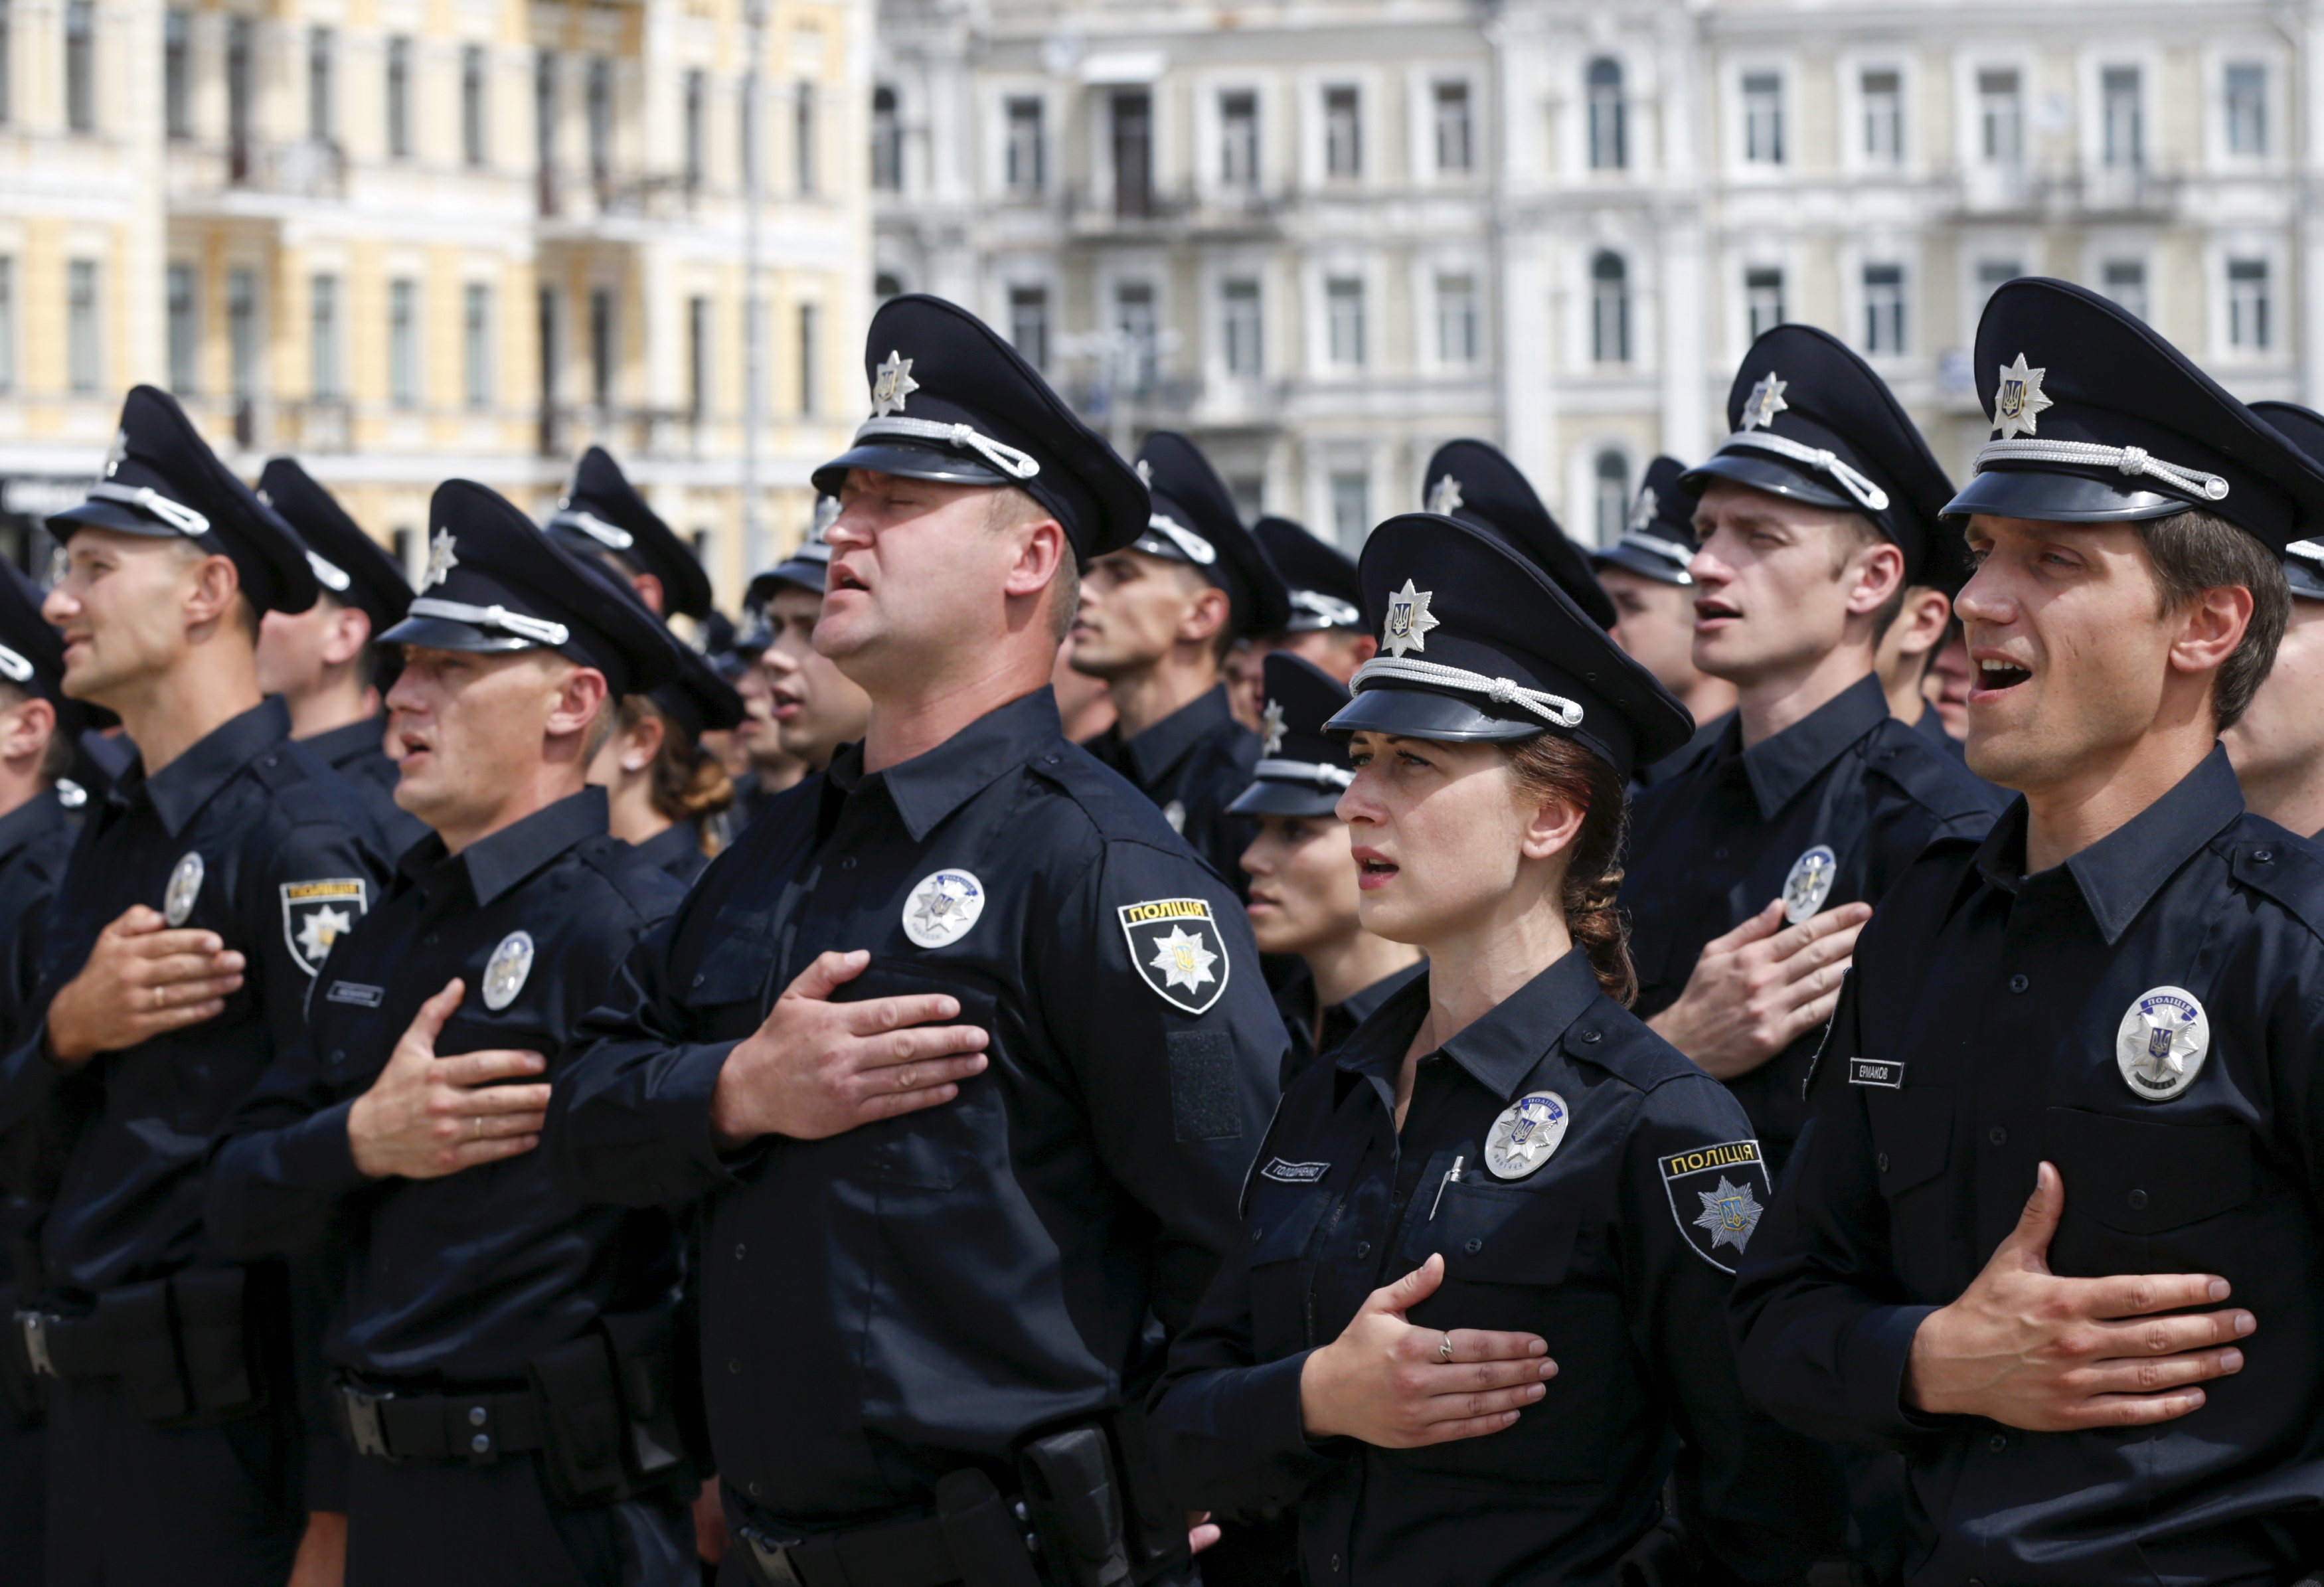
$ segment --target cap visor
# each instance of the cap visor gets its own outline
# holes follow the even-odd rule
[[[2320,571],[2316,565],[2304,559],[2287,557],[2282,561],[2290,592],[2297,597],[2313,600],[2324,600],[2324,571]]]
[[[1334,815],[1340,790],[1323,789],[1313,783],[1262,779],[1256,780],[1230,804],[1226,813],[1237,816],[1316,817]]]
[[[1679,476],[1681,486],[1698,497],[1712,478],[1721,478],[1802,503],[1851,512],[1862,512],[1861,505],[1834,487],[1811,476],[1772,456],[1729,452],[1717,454]]]
[[[1489,714],[1457,697],[1431,691],[1379,686],[1360,690],[1324,724],[1328,733],[1367,731],[1425,740],[1510,742],[1535,737],[1547,730],[1547,724],[1537,718],[1521,721]]]
[[[146,538],[169,539],[183,538],[177,530],[159,520],[121,503],[90,500],[47,518],[51,536],[60,541],[69,540],[71,531],[80,526],[92,526]]]
[[[921,447],[886,440],[861,443],[816,468],[810,479],[814,487],[825,494],[837,495],[849,470],[862,469],[904,477],[964,484],[997,485],[1019,483],[970,455],[945,448]]]
[[[791,560],[754,577],[748,586],[749,598],[762,604],[779,589],[787,586],[795,586],[820,595],[826,590],[827,563]]]
[[[1683,568],[1675,566],[1667,560],[1638,548],[1618,545],[1591,553],[1590,560],[1593,568],[1615,567],[1655,581],[1674,586],[1692,585],[1692,580]]]
[[[422,647],[428,649],[486,653],[506,653],[537,647],[519,637],[491,632],[463,623],[434,617],[410,615],[379,636],[378,642]]]
[[[2171,515],[2203,504],[2188,498],[2126,486],[2081,475],[1997,467],[1977,474],[1941,511],[1941,517],[1959,518],[1975,514],[2057,522],[2100,522],[2144,520]]]

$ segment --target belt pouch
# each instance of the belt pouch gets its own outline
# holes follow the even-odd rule
[[[1187,1506],[1174,1504],[1154,1463],[1142,1397],[1132,1397],[1114,1416],[1112,1427],[1129,1552],[1135,1579],[1142,1582],[1185,1570],[1190,1564],[1186,1522]]]
[[[664,1309],[602,1316],[601,1321],[613,1359],[626,1427],[630,1472],[642,1482],[658,1480],[688,1464],[689,1445],[679,1416],[680,1388],[676,1373],[675,1319],[671,1311]]]
[[[149,1423],[168,1424],[182,1421],[191,1409],[179,1368],[175,1338],[170,1314],[168,1280],[155,1280],[109,1290],[99,1297],[97,1313],[98,1324],[114,1345],[122,1386],[132,1407]]]
[[[1639,1539],[1617,1563],[1616,1587],[1692,1587],[1693,1574],[1684,1545],[1674,1522],[1665,1518]]]
[[[1070,1587],[1117,1587],[1130,1579],[1121,1508],[1115,1481],[1112,1453],[1102,1426],[1085,1426],[1047,1435],[1026,1444],[1019,1455],[1019,1468],[1031,1519],[1052,1573]]]
[[[29,1359],[23,1324],[16,1317],[18,1290],[12,1286],[0,1288],[0,1323],[6,1325],[6,1337],[0,1340],[0,1403],[18,1427],[39,1426],[46,1406],[43,1387]]]
[[[569,1507],[602,1504],[626,1497],[629,1490],[622,1452],[624,1421],[614,1370],[604,1341],[593,1332],[533,1359],[530,1370],[542,1410],[546,1445],[543,1462],[553,1494]]]
[[[249,1336],[251,1289],[248,1269],[238,1267],[180,1273],[171,1282],[179,1330],[179,1342],[194,1414],[208,1416],[231,1415],[252,1409],[261,1398],[260,1383],[253,1370]]]
[[[936,1487],[937,1517],[964,1587],[1041,1587],[1022,1534],[991,1477],[979,1469],[966,1468],[942,1478]]]

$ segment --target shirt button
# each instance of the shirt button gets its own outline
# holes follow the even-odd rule
[[[491,1440],[489,1436],[481,1433],[475,1435],[471,1441],[471,1448],[477,1454],[488,1453],[491,1448]]]
[[[1471,1238],[1465,1242],[1464,1250],[1468,1254],[1474,1255],[1480,1251],[1483,1243],[1481,1238]]]
[[[1590,1029],[1582,1033],[1581,1039],[1586,1044],[1594,1044],[1600,1040],[1602,1032],[1596,1029]]]
[[[423,939],[424,945],[431,947],[438,945],[439,940],[438,934],[432,932],[426,934]]]
[[[1334,1554],[1330,1556],[1330,1570],[1334,1573],[1338,1573],[1342,1568],[1341,1555]]]
[[[736,1260],[742,1260],[745,1256],[746,1247],[743,1242],[737,1242],[733,1249],[733,1255]]]
[[[761,1497],[761,1485],[754,1481],[746,1484],[746,1490],[753,1499]]]
[[[727,1364],[727,1369],[731,1375],[740,1375],[742,1370],[742,1365],[739,1359],[730,1359]]]
[[[1876,1158],[1876,1161],[1877,1171],[1885,1175],[1889,1169],[1889,1156],[1885,1152],[1878,1152]]]
[[[1359,1258],[1368,1257],[1370,1248],[1370,1241],[1359,1241],[1354,1247],[1354,1254]]]
[[[2273,857],[2272,851],[2267,849],[2255,850],[2253,857],[2256,863],[2272,863]]]
[[[2142,1189],[2133,1189],[2128,1194],[2126,1199],[2129,1208],[2134,1211],[2144,1210],[2148,1204],[2149,1198],[2147,1193]]]
[[[696,973],[692,979],[692,988],[699,989],[705,983],[706,977],[701,973]]]
[[[857,867],[857,858],[852,854],[844,858],[841,863],[841,870],[851,872]]]
[[[2007,1131],[2005,1127],[1995,1126],[1988,1132],[1988,1140],[1993,1146],[1999,1147],[2005,1145],[2007,1140]]]
[[[1729,851],[1726,846],[1720,846],[1714,849],[1714,859],[1723,861],[1729,858]]]
[[[342,1064],[346,1061],[346,1056],[344,1049],[333,1049],[330,1061],[335,1065]]]
[[[471,1407],[468,1412],[468,1420],[472,1426],[480,1427],[484,1425],[488,1414],[484,1407],[479,1405]]]
[[[1254,1227],[1250,1234],[1250,1241],[1255,1246],[1260,1243],[1263,1234],[1263,1229]]]
[[[2029,978],[2021,973],[2012,975],[2008,983],[2009,990],[2014,993],[2023,993],[2027,991],[2030,984]]]
[[[2003,1453],[2006,1448],[2009,1442],[2006,1434],[1996,1433],[1988,1439],[1988,1448],[1994,1453]]]

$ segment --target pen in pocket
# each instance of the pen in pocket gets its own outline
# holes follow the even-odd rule
[[[1456,1156],[1453,1163],[1442,1180],[1433,1203],[1429,1218],[1432,1222],[1440,1205],[1445,1185],[1460,1180],[1465,1159],[1465,1156]]]

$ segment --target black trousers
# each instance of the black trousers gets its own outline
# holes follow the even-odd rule
[[[38,1587],[42,1579],[43,1540],[45,1532],[46,1444],[42,1426],[17,1426],[5,1411],[0,1411],[0,1587]]]
[[[94,1379],[51,1384],[47,1426],[47,1587],[279,1587],[287,1580],[306,1518],[297,1503],[296,1435],[282,1416],[265,1413],[219,1427],[171,1430],[156,1429],[131,1407],[116,1379]]]
[[[549,1496],[536,1455],[523,1454],[479,1464],[422,1461],[391,1462],[358,1455],[349,1462],[346,1587],[698,1587],[700,1578],[690,1513],[675,1496],[576,1509],[561,1506]]]

